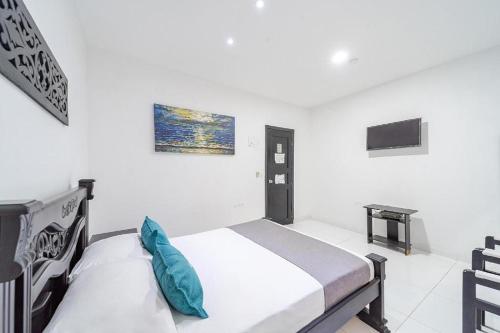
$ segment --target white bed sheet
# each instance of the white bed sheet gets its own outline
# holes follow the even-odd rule
[[[208,319],[202,320],[184,315],[172,310],[173,318],[179,333],[242,332],[295,332],[323,313],[325,304],[323,288],[319,282],[298,267],[231,230],[227,229],[218,229],[212,231],[171,239],[172,244],[184,254],[198,273],[204,290],[204,306],[209,315]]]

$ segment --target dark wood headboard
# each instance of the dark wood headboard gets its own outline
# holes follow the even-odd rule
[[[45,201],[0,201],[0,333],[38,333],[44,329],[63,297],[68,287],[67,275],[79,259],[88,243],[89,200],[93,198],[92,192],[94,180],[84,179],[79,181],[79,187]]]

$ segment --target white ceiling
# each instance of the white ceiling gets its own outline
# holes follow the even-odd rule
[[[477,51],[500,45],[500,0],[266,0],[265,8],[259,11],[252,0],[76,0],[88,43],[92,46],[108,49],[215,82],[304,107],[312,107],[329,101]],[[341,67],[336,67],[329,61],[334,50],[347,48],[360,61]],[[235,39],[235,45],[230,47],[225,44],[229,35]]]

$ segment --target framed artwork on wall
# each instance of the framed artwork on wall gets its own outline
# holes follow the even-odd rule
[[[1,0],[0,5],[0,72],[13,83],[65,125],[69,125],[68,114],[68,81],[22,0]]]
[[[235,155],[235,118],[230,116],[216,114],[197,111],[175,107],[155,104],[154,109],[155,143],[155,152],[162,152],[192,153],[201,154],[212,154]]]

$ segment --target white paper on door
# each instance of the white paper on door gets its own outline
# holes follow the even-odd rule
[[[278,164],[284,164],[285,162],[285,154],[281,154],[277,153],[275,155],[275,163]]]
[[[282,144],[277,144],[277,153],[281,154],[282,152]]]
[[[275,177],[275,184],[283,184],[287,183],[285,181],[285,174],[276,174]]]

